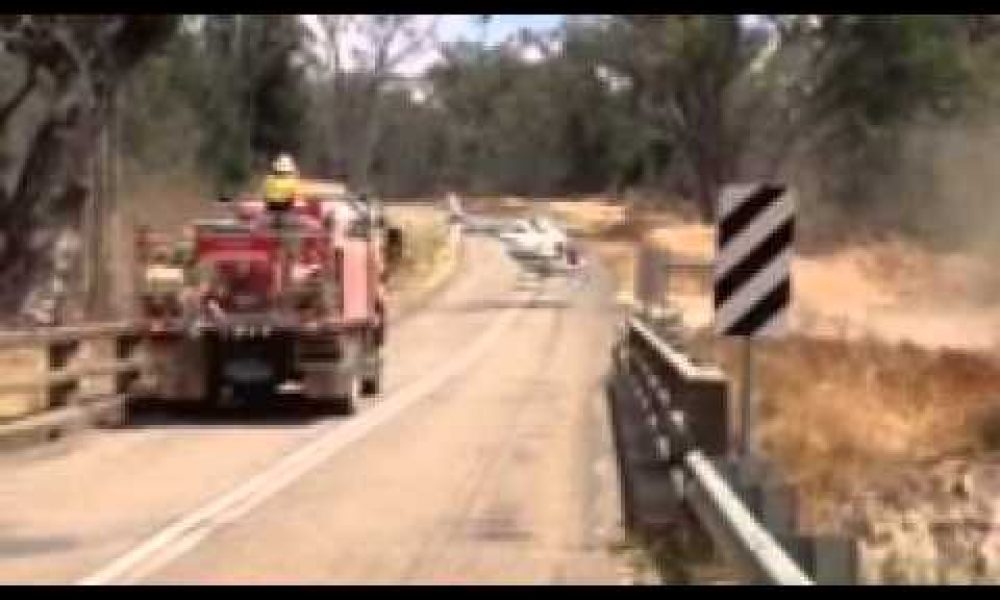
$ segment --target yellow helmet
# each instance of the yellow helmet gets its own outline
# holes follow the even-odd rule
[[[287,154],[280,154],[274,162],[272,169],[275,174],[286,174],[293,175],[297,173],[297,168],[292,158]]]

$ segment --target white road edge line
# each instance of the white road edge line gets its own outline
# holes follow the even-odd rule
[[[191,550],[218,527],[234,522],[333,455],[395,417],[411,405],[428,396],[485,354],[520,312],[522,308],[511,308],[494,320],[489,329],[462,353],[441,368],[403,388],[373,408],[343,423],[331,424],[330,431],[323,433],[235,488],[167,526],[101,569],[77,581],[76,585],[107,585],[117,583],[134,583]]]

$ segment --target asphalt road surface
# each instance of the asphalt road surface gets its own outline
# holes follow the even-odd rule
[[[447,290],[390,331],[386,390],[350,417],[292,408],[251,415],[202,413],[178,409],[141,412],[126,429],[94,432],[58,444],[0,457],[0,581],[51,583],[293,583],[628,583],[626,560],[610,548],[619,537],[617,483],[603,388],[616,321],[610,284],[599,275],[575,282],[562,277],[539,280],[522,272],[493,241],[469,238],[461,272]]]

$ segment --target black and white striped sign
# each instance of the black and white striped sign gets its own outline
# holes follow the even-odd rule
[[[786,327],[787,313],[791,298],[790,266],[793,252],[794,208],[790,195],[782,185],[731,185],[723,190],[719,200],[716,233],[717,251],[714,269],[715,333],[728,336],[769,336],[782,334]]]

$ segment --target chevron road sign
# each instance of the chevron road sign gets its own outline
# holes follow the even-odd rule
[[[787,314],[791,299],[791,265],[794,224],[794,204],[784,185],[753,184],[726,186],[720,195],[716,230],[717,252],[713,270],[715,321],[715,330],[718,335],[752,337],[781,335],[786,328]]]
[[[717,251],[713,269],[713,297],[715,312],[715,330],[718,335],[742,337],[743,347],[741,394],[740,400],[742,451],[744,457],[752,462],[755,452],[754,433],[757,409],[754,388],[754,338],[782,335],[787,327],[787,314],[791,299],[791,265],[794,224],[794,205],[784,185],[754,184],[750,185],[730,185],[723,189],[718,202],[716,231]]]

